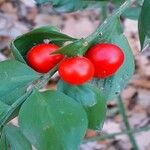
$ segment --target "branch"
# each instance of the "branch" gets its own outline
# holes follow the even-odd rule
[[[132,131],[131,127],[129,123],[127,115],[125,109],[124,105],[122,101],[121,97],[120,95],[118,99],[118,103],[120,110],[120,112],[123,118],[123,121],[127,130],[130,131]],[[136,141],[132,132],[128,132],[130,133],[127,133],[129,138],[134,150],[138,150],[139,149],[137,145]]]
[[[128,0],[124,2],[117,10],[113,12],[111,16],[110,16],[100,25],[99,26],[94,33],[87,37],[86,39],[88,43],[90,43],[95,40],[95,39],[100,38],[101,35],[102,37],[105,31],[104,29],[111,24],[114,19],[114,18],[119,17],[120,17],[120,16],[126,9],[132,5],[132,1],[130,0]]]
[[[132,130],[122,131],[124,132],[119,132],[111,134],[101,135],[94,137],[86,139],[85,139],[83,143],[87,143],[90,142],[103,140],[108,139],[112,139],[116,137],[116,136],[132,133],[133,134],[142,132],[149,131],[150,130],[150,126],[146,127],[140,128],[139,129],[135,129],[131,131]]]

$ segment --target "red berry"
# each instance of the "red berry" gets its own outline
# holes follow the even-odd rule
[[[69,58],[60,63],[59,68],[58,70],[61,78],[65,81],[73,85],[79,85],[84,83],[88,81],[93,77],[94,73],[94,67],[93,65],[87,58],[83,57],[72,57],[74,58]]]
[[[94,76],[98,78],[106,78],[111,76],[116,73],[116,71],[120,68],[124,61],[124,54],[122,50],[117,46],[113,44],[107,43],[100,43],[102,44],[97,44],[90,48],[85,55],[85,57],[89,59],[93,64],[95,69],[95,73]]]
[[[33,47],[28,51],[27,56],[27,61],[28,65],[36,71],[40,73],[45,73],[49,72],[52,68],[64,58],[64,56],[60,54],[49,54],[53,52],[54,52],[60,48],[57,45],[53,44],[46,44],[42,43],[44,44],[39,44]]]

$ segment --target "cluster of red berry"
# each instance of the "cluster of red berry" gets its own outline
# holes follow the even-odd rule
[[[39,44],[31,48],[28,52],[26,57],[28,65],[36,71],[40,73],[46,73],[48,72],[60,62],[58,69],[59,74],[62,80],[73,85],[78,85],[86,83],[88,81],[94,77],[99,78],[106,78],[111,76],[117,72],[117,71],[123,63],[124,61],[124,54],[122,50],[117,46],[113,44],[109,43],[100,43],[93,46],[86,52],[85,56],[78,56],[66,58],[63,55],[59,54],[51,54],[59,49],[58,45],[52,44],[48,44],[42,43],[44,44]]]

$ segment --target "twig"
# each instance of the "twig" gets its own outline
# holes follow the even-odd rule
[[[131,131],[131,132],[127,133],[129,137],[129,138],[134,150],[138,150],[139,149],[137,145],[136,141],[132,132],[133,131],[132,130],[129,123],[128,118],[126,114],[124,105],[122,101],[121,96],[119,96],[118,101],[118,103],[121,115],[122,115],[124,123],[126,127],[127,131]]]
[[[91,142],[94,141],[98,141],[102,140],[115,138],[116,136],[132,133],[133,134],[142,132],[150,130],[150,126],[142,128],[131,130],[133,131],[129,130],[121,132],[119,132],[111,134],[101,135],[86,139],[85,139],[83,143]]]

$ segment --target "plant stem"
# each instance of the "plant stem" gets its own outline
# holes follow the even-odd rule
[[[107,139],[116,138],[114,137],[119,136],[124,134],[128,134],[131,133],[131,134],[135,133],[133,134],[138,133],[150,130],[150,126],[148,127],[142,128],[131,130],[133,131],[129,130],[121,132],[119,132],[111,134],[101,135],[91,138],[85,139],[83,143],[91,142],[94,141],[98,141]]]
[[[39,90],[40,89],[50,80],[50,76],[51,77],[55,74],[58,69],[58,65],[56,65],[49,73],[42,77],[42,78],[40,82],[34,85],[35,88]]]
[[[125,111],[125,108],[123,102],[121,98],[121,96],[119,96],[118,100],[118,104],[120,111],[121,114],[123,118],[124,123],[128,132],[129,131],[131,132],[127,133],[129,137],[129,138],[134,150],[138,150],[139,149],[137,145],[136,141],[133,134],[132,135],[132,130],[129,123],[127,115]]]
[[[101,8],[100,19],[102,23],[107,17],[108,15],[107,5],[107,2],[102,3],[104,4],[100,4],[102,5]]]
[[[132,1],[130,0],[128,0],[124,2],[117,10],[113,12],[111,16],[109,17],[100,25],[99,26],[96,30],[96,31],[86,38],[86,41],[89,43],[93,42],[94,41],[96,40],[94,39],[100,38],[105,32],[105,28],[106,30],[107,26],[111,25],[111,24],[114,19],[114,18],[119,17],[120,17],[120,16],[128,7],[132,5]]]
[[[85,140],[84,143],[86,143],[92,141],[103,140],[109,138],[115,138],[115,137],[123,134],[127,134],[129,137],[129,138],[134,150],[138,150],[139,149],[138,147],[135,139],[133,133],[138,133],[144,131],[146,131],[150,129],[150,127],[145,128],[141,128],[133,130],[131,128],[125,111],[124,105],[120,96],[119,95],[118,101],[118,105],[120,109],[120,112],[123,118],[123,120],[125,124],[127,130],[122,132],[115,133],[107,135],[100,136],[96,136],[96,137]]]
[[[28,98],[26,97],[30,97],[28,96],[33,92],[31,88],[29,91],[28,91],[23,95],[14,103],[12,104],[8,110],[3,116],[0,120],[0,128],[6,123],[4,122],[8,122],[7,121],[13,112]]]

